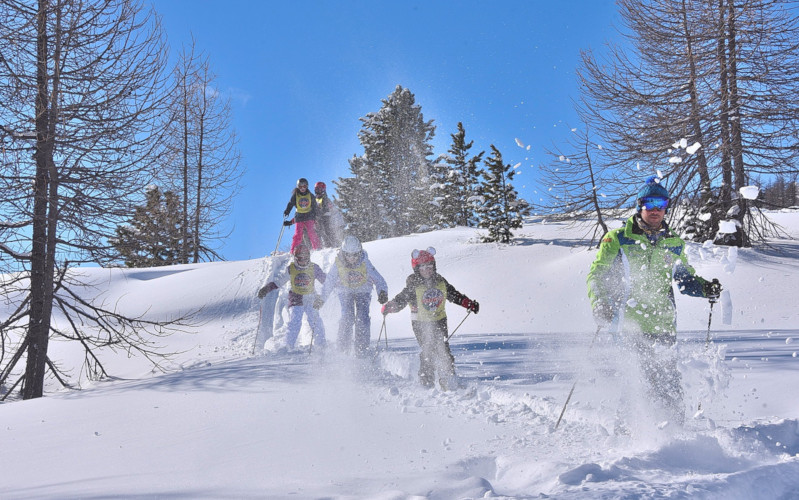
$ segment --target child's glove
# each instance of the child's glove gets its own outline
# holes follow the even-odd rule
[[[377,299],[379,304],[385,304],[388,300],[388,295],[386,291],[379,291],[378,293],[378,297]]]
[[[257,294],[258,298],[263,298],[269,293],[274,290],[278,288],[276,284],[274,282],[270,282],[259,290]]]
[[[466,297],[464,297],[461,303],[461,306],[467,309],[467,310],[476,314],[479,312],[479,303]]]
[[[714,279],[709,282],[705,282],[703,289],[706,298],[708,298],[712,302],[716,302],[720,298],[722,287],[718,279]]]
[[[294,220],[293,219],[291,220],[287,220],[283,222],[283,225],[286,226],[290,226],[294,224]]]
[[[292,208],[289,208],[284,211],[284,217],[288,217],[289,213],[290,215],[291,209]]]
[[[320,296],[316,296],[313,303],[313,308],[317,310],[322,309],[320,308],[324,306],[324,301]]]
[[[384,304],[381,309],[381,312],[384,316],[388,314],[397,312],[398,311],[397,307],[394,302],[389,301]]]

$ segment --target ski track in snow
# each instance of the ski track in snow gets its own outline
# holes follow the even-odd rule
[[[443,466],[452,481],[448,486],[428,485],[430,498],[481,497],[485,494],[510,498],[530,498],[529,491],[548,491],[551,498],[583,498],[589,489],[591,498],[672,498],[676,484],[683,484],[685,498],[742,498],[742,490],[756,498],[770,491],[778,498],[799,491],[799,463],[785,459],[799,453],[799,421],[792,419],[748,423],[738,419],[737,409],[724,407],[725,391],[744,389],[724,385],[732,377],[720,360],[738,364],[741,372],[757,370],[758,363],[773,362],[792,356],[792,346],[784,340],[799,335],[799,330],[782,332],[715,332],[716,339],[729,337],[725,348],[704,349],[704,332],[686,332],[684,374],[703,369],[703,375],[685,397],[692,405],[701,392],[706,408],[695,416],[686,408],[688,420],[684,428],[645,413],[652,410],[643,396],[606,389],[634,373],[635,367],[616,356],[617,367],[609,367],[608,356],[614,356],[612,345],[574,348],[576,337],[593,335],[511,334],[468,335],[452,338],[452,349],[464,388],[450,392],[420,388],[416,380],[418,348],[413,339],[395,339],[378,346],[373,362],[349,358],[331,349],[323,356],[303,346],[291,354],[270,354],[232,363],[261,364],[264,370],[277,372],[291,365],[290,379],[302,375],[304,387],[311,385],[337,390],[341,382],[359,387],[369,406],[387,405],[404,414],[423,413],[470,421],[484,429],[485,440],[448,436],[433,444],[447,450],[457,441],[468,447],[471,458]],[[576,390],[559,429],[554,428],[570,385],[576,380]],[[639,409],[625,408],[626,417],[642,420],[625,422],[618,418],[620,400]],[[404,480],[425,485],[423,477]],[[530,477],[531,463],[541,472]],[[430,450],[420,448],[419,455],[430,454]],[[553,349],[551,358],[541,352]]]
[[[93,383],[90,391],[65,392],[45,399],[59,401],[121,397],[134,390],[159,403],[130,409],[136,413],[180,412],[181,401],[212,393],[221,397],[243,393],[253,402],[246,416],[220,402],[185,430],[203,439],[219,420],[233,429],[230,446],[216,450],[220,468],[232,461],[248,479],[240,484],[236,477],[194,485],[171,484],[156,496],[180,498],[325,498],[389,500],[427,498],[624,498],[799,499],[799,417],[794,400],[799,329],[795,329],[796,309],[784,306],[775,315],[772,288],[791,278],[799,252],[799,243],[782,239],[757,252],[689,244],[689,259],[701,274],[748,285],[729,287],[736,310],[712,310],[712,342],[706,346],[708,310],[705,302],[677,297],[681,320],[678,348],[686,405],[686,425],[669,422],[647,399],[635,361],[601,333],[593,343],[594,331],[568,331],[585,312],[584,277],[590,254],[572,248],[575,237],[534,224],[515,246],[473,245],[474,231],[455,243],[459,229],[407,237],[399,254],[395,240],[370,243],[370,256],[380,270],[392,269],[387,281],[396,288],[410,271],[407,259],[410,248],[439,247],[439,271],[461,291],[481,302],[481,315],[471,317],[451,340],[456,369],[465,387],[451,392],[422,388],[417,381],[419,347],[409,332],[407,314],[388,317],[388,342],[377,339],[379,315],[372,309],[374,360],[356,360],[335,351],[337,304],[322,309],[330,345],[325,353],[308,348],[309,330],[304,324],[296,352],[253,355],[260,303],[255,294],[288,260],[288,254],[244,262],[199,266],[176,266],[174,270],[111,271],[96,274],[108,297],[120,296],[123,308],[147,304],[152,314],[170,314],[176,309],[170,300],[204,304],[194,319],[203,333],[200,343],[185,335],[175,349],[180,351],[164,375],[141,378],[139,364],[128,369],[132,379]],[[117,489],[85,486],[113,480],[80,478],[66,467],[61,482],[0,488],[3,498],[55,498],[74,491],[74,496],[105,497]],[[501,260],[513,262],[525,289],[520,300],[511,288],[510,306],[495,300],[486,290],[499,290],[509,275]],[[142,449],[153,468],[134,471],[142,481],[165,473],[176,450],[162,446],[156,455]],[[249,449],[267,450],[273,457],[266,472],[257,464],[236,464],[236,454],[262,457]],[[327,270],[335,257],[335,250],[314,251],[313,260]],[[15,467],[28,468],[23,461],[6,462],[3,473],[15,478]],[[450,330],[461,321],[463,310],[450,308]],[[576,387],[559,427],[554,428],[572,386]],[[18,438],[10,424],[2,436],[12,445]],[[732,315],[736,328],[721,325],[726,312]],[[506,309],[515,313],[510,327],[503,323]],[[98,439],[113,432],[96,424]],[[145,434],[161,433],[156,419]],[[490,258],[495,268],[475,273]],[[131,496],[148,496],[128,485]],[[554,288],[553,275],[565,282]],[[275,340],[283,333],[278,321]],[[530,262],[531,252],[543,260]],[[383,441],[397,448],[382,449]],[[126,442],[126,453],[136,446]]]

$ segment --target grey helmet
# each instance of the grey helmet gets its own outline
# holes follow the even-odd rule
[[[341,246],[342,252],[352,254],[356,254],[362,252],[362,247],[361,243],[358,238],[352,235],[345,236],[345,238]]]

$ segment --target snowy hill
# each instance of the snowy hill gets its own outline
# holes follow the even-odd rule
[[[0,498],[302,498],[439,499],[488,497],[511,498],[799,498],[799,402],[793,395],[799,381],[799,310],[795,296],[799,243],[794,239],[777,240],[759,250],[690,245],[689,259],[703,277],[719,277],[732,299],[733,309],[715,307],[710,328],[714,342],[705,349],[709,311],[706,300],[678,296],[679,350],[688,417],[684,427],[665,421],[643,395],[636,366],[601,335],[592,345],[595,330],[586,296],[585,276],[595,252],[586,248],[581,229],[537,222],[525,226],[512,247],[476,243],[477,231],[461,228],[366,243],[371,260],[387,280],[392,297],[405,284],[412,249],[435,246],[439,272],[460,291],[481,302],[480,314],[467,316],[451,342],[457,370],[467,387],[451,392],[422,389],[415,378],[419,350],[411,333],[408,309],[386,318],[387,341],[377,342],[382,320],[376,301],[372,305],[372,341],[378,352],[374,363],[350,359],[331,350],[277,354],[253,350],[260,302],[256,295],[274,258],[149,269],[81,269],[88,296],[100,297],[127,313],[162,319],[196,311],[193,331],[158,340],[173,354],[161,374],[139,358],[108,352],[103,361],[117,380],[94,383],[82,380],[83,391],[58,391],[39,400],[0,404]],[[331,298],[322,310],[329,341],[335,342],[339,304]],[[79,353],[69,345],[54,342],[52,354],[63,365],[79,367]],[[799,238],[799,212],[771,213],[793,238]],[[450,330],[465,318],[465,310],[449,303]],[[335,252],[319,251],[311,259],[327,270]],[[558,429],[554,427],[573,383],[576,389]]]

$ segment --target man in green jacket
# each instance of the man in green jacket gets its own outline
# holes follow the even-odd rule
[[[676,343],[676,312],[673,283],[682,294],[717,300],[721,291],[721,285],[717,279],[710,281],[698,276],[687,260],[684,241],[663,221],[670,201],[669,193],[656,177],[651,177],[640,190],[637,199],[637,213],[629,218],[623,228],[610,231],[604,236],[587,278],[589,296],[597,326],[608,329],[626,347],[638,353],[643,371],[648,383],[650,393],[681,423],[684,418],[683,397],[679,373],[674,358],[662,352]]]

